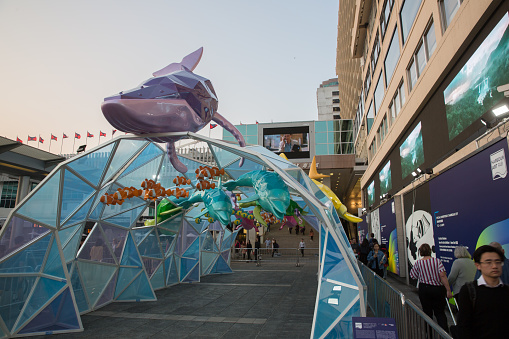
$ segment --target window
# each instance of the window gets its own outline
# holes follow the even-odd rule
[[[333,115],[333,119],[341,119],[340,115]]]
[[[385,78],[386,86],[387,88],[391,79],[397,64],[400,56],[399,35],[397,25],[392,36],[390,45],[386,56],[384,61],[385,71]]]
[[[380,46],[378,32],[377,32],[375,36],[375,38],[373,46],[373,50],[371,56],[371,71],[374,72],[378,61],[378,59],[380,52]]]
[[[380,108],[384,95],[384,87],[382,79],[382,74],[380,74],[378,79],[377,84],[375,88],[374,96],[375,104],[375,117],[378,112]]]
[[[373,123],[374,117],[373,106],[371,101],[369,108],[367,112],[367,133],[369,134],[370,131]]]
[[[341,101],[338,99],[333,99],[332,103],[333,102],[334,103],[338,103]]]
[[[388,23],[390,19],[392,8],[394,4],[394,0],[385,0],[382,10],[380,20],[380,30],[382,38],[381,40],[383,41],[386,31]]]
[[[421,4],[422,0],[406,0],[401,8],[400,16],[401,22],[402,36],[403,44],[405,43],[414,21]]]
[[[340,111],[340,107],[333,107],[333,111],[335,112],[339,112]]]
[[[332,94],[334,96],[339,96],[339,91],[333,91]]]
[[[441,0],[440,3],[441,12],[444,30],[448,27],[453,18],[456,13],[462,2],[462,0]]]
[[[410,91],[413,89],[418,78],[422,73],[424,69],[436,46],[436,38],[434,32],[435,32],[433,22],[431,22],[428,26],[423,36],[422,37],[417,49],[412,58],[410,64],[408,68],[409,86]]]
[[[12,182],[3,182],[3,186],[1,191],[0,200],[0,207],[5,208],[13,208],[15,207],[17,191],[18,186],[18,182],[14,181]]]
[[[404,87],[403,81],[402,80],[397,90],[389,107],[390,118],[391,124],[393,123],[395,119],[399,114],[401,108],[405,102]]]
[[[365,98],[363,99],[366,99],[367,95],[368,95],[371,83],[371,75],[369,67],[368,68],[366,75],[366,79],[364,81],[364,94]]]

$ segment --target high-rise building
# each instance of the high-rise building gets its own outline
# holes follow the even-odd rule
[[[499,198],[509,182],[507,174],[507,130],[509,125],[504,118],[503,107],[509,107],[509,65],[506,60],[509,50],[509,1],[497,0],[340,0],[337,61],[342,118],[354,120],[354,141],[357,158],[367,158],[367,168],[361,180],[363,206],[367,208],[370,232],[388,223],[382,220],[385,206],[390,206],[397,234],[400,262],[413,264],[415,248],[425,241],[436,246],[436,255],[442,258],[447,268],[452,260],[453,245],[462,244],[473,249],[487,239],[483,233],[509,217],[506,211],[507,198]],[[482,211],[491,214],[483,220],[473,215]],[[408,265],[401,264],[403,275]],[[465,203],[472,198],[476,203]]]
[[[334,78],[323,82],[317,90],[317,97],[318,119],[319,121],[328,120],[334,120],[341,119],[340,114],[340,102],[338,86],[338,79]]]

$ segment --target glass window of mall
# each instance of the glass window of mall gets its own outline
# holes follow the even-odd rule
[[[440,6],[442,19],[444,30],[448,27],[453,18],[457,11],[463,1],[464,0],[441,0],[440,2]]]
[[[382,10],[380,20],[380,30],[382,39],[381,39],[383,42],[387,28],[388,23],[390,19],[390,17],[394,3],[394,0],[385,0]]]
[[[353,120],[341,119],[343,120],[315,121],[315,141],[316,145],[315,150],[316,155],[350,154],[354,154],[353,139]]]
[[[436,39],[434,25],[432,20],[426,29],[412,58],[408,67],[409,87],[410,92],[414,87],[417,80],[422,73],[427,63],[430,58],[436,47]]]
[[[389,106],[390,118],[391,125],[399,114],[400,111],[405,102],[404,83],[402,79],[400,83],[400,84],[394,96],[392,101]]]
[[[391,42],[384,61],[385,69],[385,78],[386,88],[388,86],[400,57],[399,35],[398,30],[396,26],[393,34],[391,40]]]
[[[402,37],[403,43],[405,43],[414,21],[422,1],[423,0],[406,0],[401,8],[400,17],[401,21]]]
[[[17,191],[18,186],[18,182],[14,181],[8,181],[3,183],[1,187],[0,204],[1,209],[2,208],[13,208],[15,207]]]

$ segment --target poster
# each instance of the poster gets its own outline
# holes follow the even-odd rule
[[[367,214],[366,214],[361,217],[362,218],[362,222],[357,223],[358,235],[358,243],[361,244],[364,239],[368,239],[369,241],[368,232],[368,225]]]
[[[379,209],[377,209],[370,213],[371,225],[371,233],[373,233],[375,238],[378,242],[380,244],[381,239],[380,224]]]
[[[442,260],[448,273],[454,259],[454,248],[459,245],[467,246],[470,254],[479,246],[495,241],[500,243],[509,254],[509,211],[508,207],[509,179],[507,172],[507,164],[508,148],[507,140],[503,139],[433,179],[430,183],[430,190],[432,218],[436,243],[437,256]]]
[[[385,244],[387,248],[389,266],[388,267],[388,271],[392,272],[399,275],[399,258],[397,240],[396,213],[395,212],[394,199],[392,199],[383,205],[378,209],[379,213],[380,221],[380,234],[381,244]]]

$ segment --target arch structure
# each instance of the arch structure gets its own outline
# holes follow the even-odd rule
[[[204,206],[201,202],[159,223],[155,222],[152,226],[137,226],[137,222],[150,203],[136,196],[120,205],[106,205],[100,201],[100,197],[124,187],[137,186],[146,179],[153,179],[164,187],[171,187],[174,177],[183,176],[172,167],[165,152],[159,145],[142,137],[125,135],[118,137],[87,152],[61,163],[13,210],[0,233],[0,337],[15,337],[29,335],[76,332],[84,329],[79,315],[95,310],[115,301],[144,301],[157,300],[154,291],[180,283],[200,282],[200,277],[210,274],[230,273],[230,250],[237,233],[216,222],[196,218]],[[311,338],[352,337],[352,316],[365,316],[366,286],[362,278],[353,253],[333,204],[300,168],[260,146],[241,147],[192,133],[166,133],[166,135],[186,137],[207,143],[219,168],[224,168],[226,175],[232,179],[253,170],[269,170],[277,172],[287,184],[292,199],[309,213],[304,217],[320,234],[319,279]],[[185,176],[192,180],[188,188],[191,193],[196,188],[195,169],[204,164],[182,157],[178,158],[189,168]],[[240,192],[248,197],[254,193],[253,188],[241,187]],[[84,230],[93,225],[85,241],[81,243]],[[238,167],[241,157],[245,159],[244,166]]]

